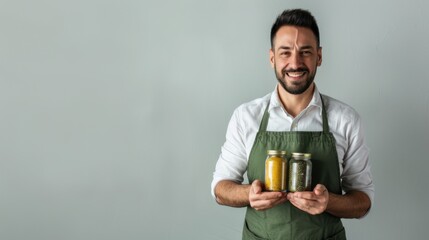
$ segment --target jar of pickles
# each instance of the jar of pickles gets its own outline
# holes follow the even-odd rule
[[[265,163],[265,190],[268,191],[283,191],[283,192],[287,191],[287,165],[288,167],[286,156],[287,151],[273,150],[267,150],[267,157]]]
[[[311,153],[292,153],[291,159],[289,165],[289,176],[288,189],[290,192],[305,191],[311,191],[312,166],[311,157]]]

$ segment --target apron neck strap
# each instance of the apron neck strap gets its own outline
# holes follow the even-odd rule
[[[268,110],[270,105],[270,101],[268,101],[268,103],[265,109],[263,117],[260,125],[259,132],[266,132],[267,127],[268,123],[269,115]],[[320,97],[322,104],[322,113],[323,131],[325,133],[329,133],[329,127],[326,110],[325,107],[322,96],[320,93]]]
[[[323,132],[325,133],[329,133],[329,128],[327,115],[324,102],[323,101],[322,95],[320,93],[320,97],[322,104],[322,116],[323,128]]]
[[[268,103],[265,109],[263,117],[260,125],[259,132],[266,132],[267,127],[268,123],[269,116],[268,109],[270,105],[270,101],[268,101]]]

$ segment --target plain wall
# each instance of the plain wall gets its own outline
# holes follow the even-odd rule
[[[426,239],[429,195],[427,189],[427,179],[429,139],[429,83],[428,79],[429,35],[427,16],[428,2],[415,0],[403,1],[380,0],[376,1],[262,1],[258,0],[216,1],[184,0],[176,1],[106,0],[38,0],[0,0],[0,239],[10,240],[179,239],[240,239],[245,209],[217,206],[210,194],[210,183],[231,114],[238,105],[269,93],[275,88],[276,80],[268,61],[269,31],[276,16],[284,9],[298,7],[310,10],[318,20],[323,48],[323,62],[315,79],[320,91],[351,105],[360,113],[365,126],[376,190],[375,202],[369,215],[362,220],[344,220],[349,239]]]

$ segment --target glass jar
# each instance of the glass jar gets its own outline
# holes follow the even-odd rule
[[[311,153],[292,153],[291,159],[289,165],[289,178],[288,189],[290,192],[307,191],[311,191],[312,166],[311,157]]]
[[[274,150],[267,150],[267,157],[265,163],[265,191],[281,191],[285,192],[287,189],[287,166],[286,151]]]

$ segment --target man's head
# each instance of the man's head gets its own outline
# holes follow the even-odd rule
[[[283,11],[283,13],[278,16],[271,29],[271,47],[274,48],[274,42],[275,36],[278,30],[283,26],[289,25],[290,26],[294,26],[308,28],[312,31],[316,38],[318,47],[320,47],[320,40],[319,29],[317,23],[315,19],[310,12],[305,10],[299,9],[291,9]]]
[[[297,9],[284,11],[277,19],[273,25],[271,33],[271,41],[270,58],[271,64],[275,71],[276,76],[280,84],[287,93],[294,94],[301,94],[308,90],[312,85],[318,66],[320,66],[322,61],[322,50],[320,46],[319,33],[317,24],[313,16],[308,11]]]

